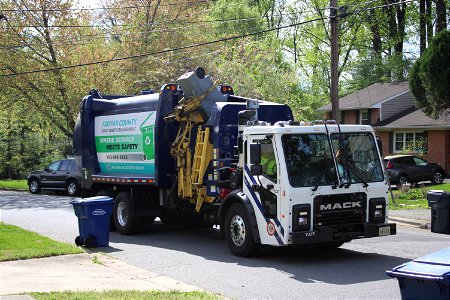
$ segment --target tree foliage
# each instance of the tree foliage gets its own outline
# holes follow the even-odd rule
[[[440,116],[440,114],[450,108],[450,31],[446,30],[440,32],[434,37],[429,46],[424,52],[422,56],[415,63],[410,73],[409,80],[409,86],[416,100],[417,106],[423,110],[427,115],[436,119]]]
[[[284,0],[218,0],[212,1],[190,0],[102,0],[103,9],[79,10],[80,4],[73,0],[0,0],[0,75],[10,74],[0,79],[0,177],[23,177],[29,169],[42,167],[51,160],[71,155],[71,138],[81,99],[94,87],[102,94],[137,94],[143,89],[159,89],[162,84],[175,81],[181,74],[202,65],[218,82],[231,84],[238,95],[289,104],[297,120],[313,120],[321,117],[316,108],[329,102],[330,80],[330,61],[329,0],[288,1]],[[441,0],[422,0],[418,3],[398,0],[361,1],[357,0],[339,0],[339,66],[340,94],[344,95],[379,81],[403,80],[407,75],[418,48],[428,44],[436,31],[446,27],[446,2]],[[18,73],[43,69],[51,70],[14,76]],[[62,68],[86,63],[93,63],[82,67]],[[420,68],[415,66],[412,72],[419,73]],[[200,47],[192,46],[201,43],[208,43]],[[414,84],[415,89],[423,85]],[[424,88],[422,94],[428,95]]]

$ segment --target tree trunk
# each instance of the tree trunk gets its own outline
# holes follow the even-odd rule
[[[425,5],[425,0],[420,0],[419,8],[420,10],[420,21],[419,25],[420,41],[420,55],[421,57],[423,53],[426,48],[426,24]]]
[[[443,0],[437,0],[436,3],[436,32],[439,32],[446,29],[447,25],[446,20],[446,8],[445,1]]]
[[[405,22],[406,8],[406,4],[404,3],[400,6],[396,6],[396,27],[397,25],[396,34],[396,42],[394,46],[395,53],[399,55],[402,54],[405,34]]]
[[[432,6],[431,8],[432,2],[431,0],[425,0],[426,8],[426,21],[427,33],[427,37],[428,45],[429,43],[433,37],[433,31],[432,16],[431,11],[432,13]]]

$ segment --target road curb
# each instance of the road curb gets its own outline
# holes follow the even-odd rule
[[[389,217],[389,220],[394,222],[401,226],[414,227],[420,228],[423,229],[430,229],[431,227],[430,221],[426,220],[412,219],[403,218],[399,217]]]

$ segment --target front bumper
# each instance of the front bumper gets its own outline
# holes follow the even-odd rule
[[[365,223],[364,226],[364,232],[356,232],[334,233],[331,227],[324,226],[320,226],[315,230],[311,231],[307,231],[297,232],[291,233],[292,239],[292,244],[297,245],[319,244],[333,242],[347,242],[353,239],[368,238],[381,236],[396,235],[396,223],[387,223],[379,224]]]

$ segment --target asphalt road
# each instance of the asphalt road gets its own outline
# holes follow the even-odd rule
[[[94,250],[108,253],[130,264],[174,278],[224,296],[237,299],[401,299],[397,280],[385,275],[385,271],[413,259],[449,246],[450,237],[446,235],[432,233],[428,230],[400,227],[396,236],[384,237],[352,241],[338,249],[325,251],[309,250],[294,248],[264,248],[260,257],[248,259],[236,257],[230,254],[224,241],[220,240],[218,230],[190,230],[178,227],[169,228],[157,223],[153,232],[134,236],[122,236],[112,231],[110,237],[110,246]],[[61,241],[72,242],[78,234],[77,219],[69,202],[72,198],[54,195],[33,195],[21,192],[0,191],[1,221],[28,229]]]

